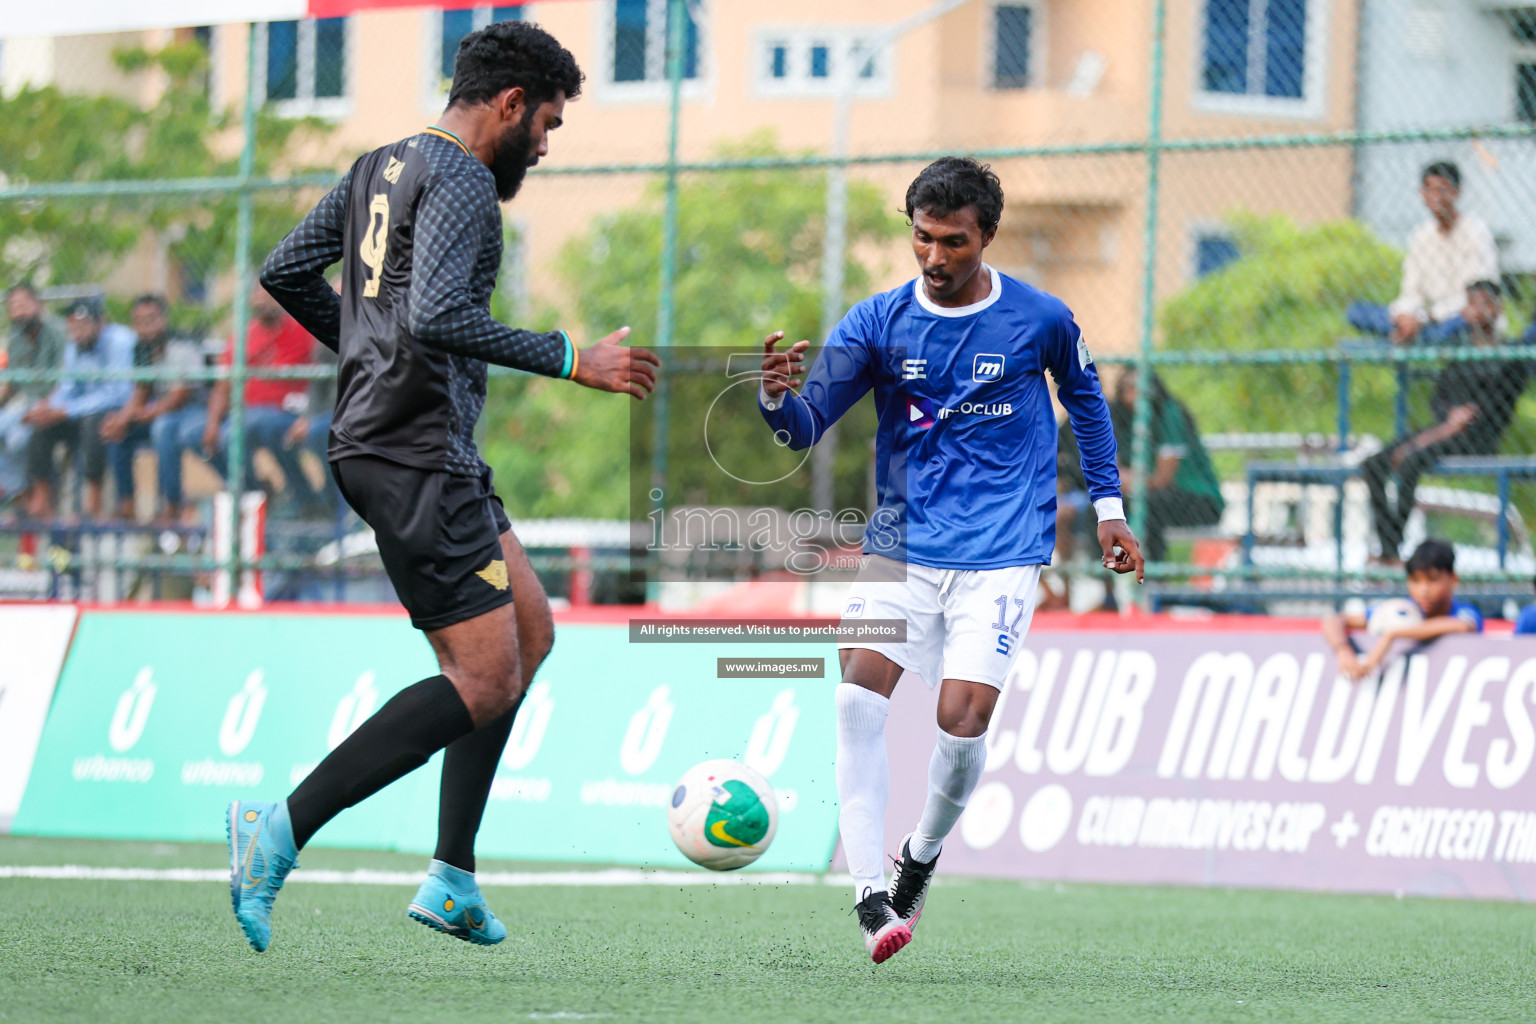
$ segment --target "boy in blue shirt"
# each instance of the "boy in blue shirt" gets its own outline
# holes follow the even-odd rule
[[[1359,614],[1327,616],[1322,623],[1323,635],[1337,654],[1340,672],[1351,679],[1358,680],[1378,670],[1394,642],[1398,640],[1425,642],[1453,633],[1481,633],[1484,619],[1476,607],[1454,597],[1458,579],[1454,569],[1455,553],[1451,544],[1437,540],[1425,540],[1413,553],[1406,565],[1409,596],[1423,615],[1422,621],[1391,627],[1381,632],[1369,653],[1362,660],[1348,634],[1349,630],[1367,628],[1367,617]]]
[[[920,278],[857,304],[837,326],[802,387],[795,391],[808,341],[775,353],[782,331],[766,338],[759,407],[777,442],[797,450],[816,443],[839,417],[872,390],[878,416],[875,474],[880,503],[863,540],[864,566],[849,595],[843,618],[905,620],[904,643],[840,643],[842,681],[836,690],[839,823],[867,951],[880,964],[911,940],[942,847],[981,776],[988,722],[1030,622],[1041,567],[1050,563],[1055,541],[1057,428],[1046,378],[1049,373],[1073,425],[1106,569],[1141,576],[1142,554],[1124,519],[1112,422],[1093,361],[1069,309],[1058,299],[985,265],[982,252],[994,239],[1004,203],[997,175],[972,159],[944,158],[927,167],[910,186],[905,201]],[[919,675],[929,687],[939,686],[937,742],[930,762],[927,802],[914,831],[904,838],[888,890],[881,857],[889,777],[884,728],[892,692],[904,670]]]

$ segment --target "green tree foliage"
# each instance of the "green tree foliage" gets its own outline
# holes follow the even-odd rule
[[[1241,214],[1229,220],[1241,257],[1165,302],[1159,316],[1164,348],[1224,351],[1300,349],[1328,349],[1354,334],[1343,316],[1350,301],[1388,302],[1396,294],[1402,255],[1355,220],[1301,226],[1284,216],[1262,217]],[[1337,423],[1337,372],[1333,363],[1294,365],[1170,368],[1160,371],[1170,390],[1190,408],[1203,432],[1334,431]],[[1354,431],[1390,432],[1396,379],[1388,367],[1356,367],[1351,387]]]
[[[195,43],[170,45],[157,51],[127,50],[114,55],[123,73],[163,73],[168,86],[148,109],[124,97],[70,94],[53,87],[28,88],[0,101],[0,181],[12,186],[58,182],[137,181],[228,176],[237,173],[240,111],[214,110],[207,95],[207,53]],[[231,192],[149,197],[88,197],[0,203],[0,280],[31,279],[58,285],[96,283],[131,253],[149,230],[165,242],[172,263],[202,277],[229,268],[234,261],[236,196]],[[280,118],[264,112],[257,119],[256,174],[270,173],[293,141],[328,130],[319,120]],[[259,260],[301,216],[304,206],[294,194],[259,193],[251,257]]]
[[[738,483],[721,473],[708,456],[701,433],[705,412],[727,382],[723,350],[759,351],[763,335],[782,328],[790,339],[818,339],[825,177],[818,171],[735,171],[687,177],[680,186],[675,350],[661,353],[670,382],[668,501],[795,505],[808,500],[808,475],[803,471],[770,492]],[[493,381],[483,450],[497,474],[497,484],[517,516],[626,517],[633,496],[643,505],[649,485],[652,416],[658,404],[592,392],[543,378],[505,377]],[[570,295],[579,325],[570,332],[588,343],[626,324],[633,327],[632,344],[654,346],[664,192],[658,180],[638,205],[600,218],[561,251],[556,268]],[[868,296],[877,269],[865,261],[902,233],[891,197],[870,184],[850,186],[846,302]],[[838,505],[864,509],[874,416],[867,401],[845,420],[838,451],[837,496]],[[747,454],[773,440],[751,405],[742,402],[710,419],[711,442]],[[770,138],[758,137],[722,150],[727,157],[772,155],[776,150]]]

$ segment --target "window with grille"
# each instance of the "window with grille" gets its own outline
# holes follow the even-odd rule
[[[665,82],[667,75],[665,60],[668,0],[613,0],[611,22],[611,55],[606,69],[609,81],[615,84],[654,82]],[[685,3],[685,32],[682,73],[685,80],[698,79],[700,72],[700,31],[696,3]]]
[[[448,90],[453,77],[455,60],[460,43],[469,34],[497,22],[524,19],[524,6],[510,6],[492,7],[488,6],[465,9],[441,11],[439,16],[440,26],[438,61],[444,92]]]
[[[868,52],[868,37],[855,32],[804,28],[779,28],[765,31],[758,39],[755,78],[757,92],[767,95],[820,96],[835,95],[848,62],[858,60],[853,83],[855,94],[861,96],[886,94],[891,88],[888,52]]]
[[[1309,99],[1310,59],[1308,42],[1316,27],[1308,24],[1317,6],[1314,0],[1205,0],[1200,56],[1199,87],[1206,96],[1258,101],[1258,105],[1295,105]]]
[[[1035,7],[1031,4],[999,3],[993,8],[992,45],[993,61],[991,83],[995,89],[1022,89],[1033,85],[1033,50],[1037,28]]]
[[[266,100],[293,114],[325,113],[344,100],[347,93],[347,18],[336,18],[270,22],[260,26],[257,41],[261,54],[258,66],[264,74],[263,93]]]
[[[1519,120],[1529,123],[1536,123],[1536,63],[1521,63],[1516,66],[1516,113]]]
[[[1220,270],[1240,257],[1240,253],[1236,241],[1228,234],[1211,232],[1197,235],[1195,241],[1195,271],[1197,277],[1203,277]]]
[[[782,42],[774,42],[769,44],[768,51],[768,68],[767,73],[770,78],[779,81],[787,80],[789,76],[789,44]]]

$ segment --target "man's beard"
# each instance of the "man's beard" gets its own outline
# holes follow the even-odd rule
[[[533,143],[526,119],[506,129],[498,142],[491,167],[499,200],[505,202],[511,200],[518,192],[528,169],[538,161],[533,152]]]

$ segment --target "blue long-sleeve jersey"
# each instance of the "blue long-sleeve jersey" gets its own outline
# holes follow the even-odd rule
[[[868,391],[874,390],[878,416],[876,452],[880,505],[865,534],[863,551],[940,569],[987,569],[1049,563],[1054,548],[1058,433],[1045,373],[1050,371],[1076,434],[1090,494],[1103,519],[1122,516],[1113,427],[1095,367],[1069,309],[1057,298],[987,267],[992,286],[987,298],[969,307],[943,308],[926,299],[920,279],[857,304],[840,322],[811,369],[801,390],[770,401],[760,392],[761,414],[777,435],[798,450],[812,444]]]

